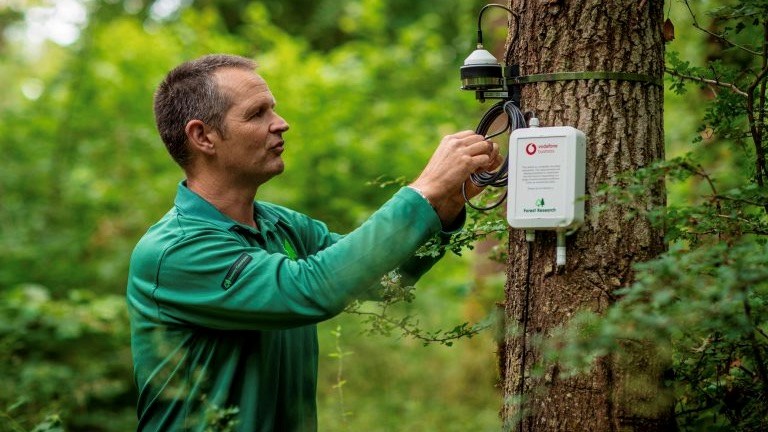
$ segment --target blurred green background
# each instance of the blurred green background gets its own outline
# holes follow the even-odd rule
[[[151,108],[153,90],[168,70],[182,61],[216,51],[255,57],[278,102],[278,112],[292,124],[286,137],[286,172],[259,191],[259,198],[301,210],[328,223],[331,229],[344,233],[362,221],[396,189],[371,183],[416,176],[444,133],[473,128],[482,110],[471,94],[459,92],[458,67],[473,46],[476,13],[482,2],[461,0],[439,2],[385,1],[171,1],[21,1],[0,6],[0,102],[3,162],[0,177],[0,425],[0,430],[31,430],[37,425],[51,427],[57,414],[67,430],[129,430],[135,427],[135,399],[123,298],[129,253],[144,230],[170,207],[181,172],[169,158],[155,131]],[[497,430],[500,398],[495,386],[495,342],[488,332],[450,347],[430,346],[399,336],[368,335],[360,317],[345,314],[320,326],[322,356],[318,397],[321,430]],[[413,315],[427,331],[451,328],[463,322],[483,319],[502,297],[503,279],[495,273],[478,280],[473,269],[477,258],[471,255],[446,259],[418,286],[416,302],[402,306],[398,313]],[[500,31],[489,35],[503,44],[506,18],[500,13]]]
[[[61,430],[84,431],[123,431],[135,428],[134,396],[124,295],[129,252],[147,227],[169,209],[182,173],[169,158],[155,131],[151,108],[153,90],[168,70],[180,62],[214,51],[255,57],[278,102],[278,111],[292,126],[286,137],[286,172],[261,189],[258,198],[295,208],[326,222],[335,231],[346,232],[362,221],[396,189],[374,183],[416,176],[443,135],[462,129],[473,129],[487,105],[479,104],[471,93],[459,91],[458,67],[474,47],[477,12],[485,1],[341,0],[297,1],[169,0],[9,0],[0,6],[0,292],[0,431]],[[360,431],[489,431],[500,430],[495,337],[491,330],[447,346],[423,344],[407,337],[370,335],[359,317],[344,314],[319,326],[322,355],[319,387],[320,429]],[[503,299],[504,268],[489,261],[484,246],[460,256],[448,256],[417,285],[417,298],[395,312],[415,316],[425,331],[445,329],[486,319]],[[685,97],[668,94],[665,116],[669,154],[683,153],[696,133],[702,95],[688,93]],[[705,59],[706,46],[695,39],[682,9],[672,8],[677,28],[676,50],[693,58]],[[501,57],[508,18],[502,12],[486,14],[486,45]],[[685,200],[693,184],[671,190],[670,200]]]

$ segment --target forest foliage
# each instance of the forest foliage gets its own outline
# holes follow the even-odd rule
[[[300,209],[340,232],[350,230],[390,195],[399,179],[414,178],[443,134],[474,127],[484,107],[458,88],[458,66],[473,47],[476,14],[483,1],[446,0],[439,3],[404,0],[353,0],[229,2],[18,0],[0,8],[0,126],[3,160],[0,180],[0,365],[0,431],[123,431],[135,427],[135,398],[124,296],[129,251],[148,225],[166,212],[181,176],[156,136],[151,111],[152,92],[167,70],[180,62],[212,51],[254,56],[278,101],[278,111],[292,126],[286,137],[286,173],[260,189],[259,198]],[[648,183],[666,180],[669,200],[665,208],[640,208],[634,217],[648,217],[665,228],[670,251],[638,268],[637,283],[616,293],[616,304],[603,316],[581,315],[552,338],[549,360],[572,366],[574,374],[596,357],[618,351],[618,340],[646,339],[667,348],[675,361],[668,385],[675,393],[678,422],[682,430],[758,430],[766,428],[768,337],[768,198],[766,162],[766,20],[768,5],[764,0],[691,2],[668,0],[669,14],[678,37],[667,45],[668,74],[665,116],[668,159],[617,179],[598,193],[630,202],[643,194]],[[323,362],[319,386],[320,425],[325,430],[499,430],[500,395],[495,390],[494,334],[488,331],[450,347],[426,346],[394,324],[375,336],[359,316],[345,314],[320,327]],[[386,306],[388,318],[426,331],[422,335],[467,334],[470,325],[488,318],[502,295],[500,279],[472,274],[479,256],[465,253],[463,257],[450,256],[413,290],[401,294],[409,300]],[[465,241],[500,229],[487,215],[470,223]],[[506,21],[485,39],[503,41]],[[37,40],[42,28],[48,28],[53,39]]]
[[[170,207],[181,172],[170,159],[156,134],[151,110],[152,92],[168,69],[185,60],[210,52],[229,52],[255,58],[276,97],[280,114],[292,124],[286,138],[286,172],[259,191],[259,198],[301,210],[343,233],[353,228],[394,192],[396,186],[381,187],[390,180],[415,177],[444,133],[472,128],[479,108],[469,95],[460,93],[457,66],[472,47],[472,21],[479,2],[453,1],[437,11],[425,3],[368,0],[361,1],[247,2],[203,2],[170,9],[174,2],[22,1],[0,7],[2,35],[0,73],[5,83],[0,90],[1,131],[9,138],[0,144],[5,155],[0,177],[0,379],[0,430],[123,430],[134,429],[136,392],[133,382],[124,295],[129,253],[141,234]],[[366,336],[360,319],[343,315],[319,328],[323,352],[319,388],[320,423],[326,430],[399,429],[399,425],[425,430],[443,424],[445,430],[488,429],[496,420],[492,337],[449,351],[393,337]],[[421,303],[398,306],[403,317],[419,307],[420,327],[437,329],[462,323],[465,303],[472,288],[468,261],[453,258],[422,283]],[[37,37],[63,24],[51,17],[60,16],[79,37],[38,42]],[[342,373],[338,374],[336,345],[345,354]],[[87,21],[72,12],[79,4]],[[424,367],[441,373],[423,374]],[[60,4],[66,9],[45,9]],[[342,389],[346,408],[341,410]]]

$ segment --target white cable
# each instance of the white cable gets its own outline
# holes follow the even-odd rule
[[[557,230],[557,235],[556,258],[556,264],[558,269],[562,269],[566,263],[566,251],[565,232],[562,230]]]

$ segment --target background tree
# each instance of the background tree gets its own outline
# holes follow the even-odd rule
[[[533,343],[538,357],[533,374],[552,371],[545,366],[557,365],[559,373],[589,379],[594,376],[596,360],[638,356],[634,346],[621,341],[647,341],[661,353],[671,352],[672,368],[665,382],[673,393],[677,427],[685,431],[760,431],[768,428],[768,409],[763,402],[768,396],[768,229],[768,191],[765,184],[765,132],[768,128],[766,98],[768,75],[768,6],[763,0],[747,0],[691,2],[687,1],[669,3],[664,32],[670,37],[674,21],[677,37],[669,46],[666,71],[669,88],[665,116],[670,126],[666,132],[669,158],[623,172],[593,191],[591,198],[635,209],[634,220],[663,230],[670,249],[634,268],[634,281],[612,291],[613,303],[602,309],[583,309]],[[667,185],[668,202],[649,203],[648,194],[662,181]],[[545,395],[552,380],[532,380]]]
[[[546,363],[541,350],[534,348],[533,340],[550,336],[553,330],[583,309],[601,313],[616,300],[615,289],[630,284],[635,276],[633,264],[649,260],[664,251],[663,231],[645,219],[634,217],[638,208],[596,196],[602,184],[614,184],[621,173],[645,167],[664,158],[663,127],[663,89],[657,84],[616,80],[591,79],[533,83],[522,86],[522,110],[534,112],[544,126],[571,125],[587,134],[587,217],[585,225],[567,239],[568,261],[563,273],[556,271],[554,260],[555,236],[553,232],[537,232],[535,242],[527,244],[521,231],[511,232],[505,310],[507,325],[515,327],[501,347],[502,386],[505,399],[502,415],[506,428],[533,431],[559,431],[670,430],[671,401],[660,388],[666,363],[643,341],[622,341],[628,350],[621,355],[606,355],[595,359],[588,374],[563,376],[557,363]],[[520,65],[521,75],[591,71],[632,72],[661,80],[664,66],[664,47],[662,38],[663,2],[571,0],[538,1],[514,0],[509,3],[515,16],[510,22],[507,58]],[[664,203],[665,192],[659,181],[646,191],[644,205],[652,208]]]
[[[676,42],[670,44],[667,70],[671,101],[678,110],[689,104],[698,106],[693,140],[681,138],[684,122],[677,123],[670,143],[674,157],[625,175],[616,184],[601,191],[611,199],[630,204],[637,201],[649,184],[666,179],[670,197],[667,207],[646,208],[638,214],[665,228],[670,250],[640,266],[635,283],[617,292],[622,297],[601,316],[585,313],[573,320],[556,339],[564,358],[578,358],[577,364],[599,353],[615,351],[610,341],[625,338],[649,340],[672,351],[674,372],[669,382],[675,393],[675,415],[682,431],[764,431],[768,426],[768,362],[768,191],[766,187],[765,136],[768,125],[766,105],[768,66],[768,4],[761,0],[676,2],[670,14],[686,40],[708,41],[705,51]]]

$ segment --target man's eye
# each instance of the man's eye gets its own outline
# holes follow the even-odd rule
[[[261,108],[256,111],[252,112],[252,113],[250,116],[250,118],[258,118],[262,117],[266,114],[267,110],[267,108]]]

